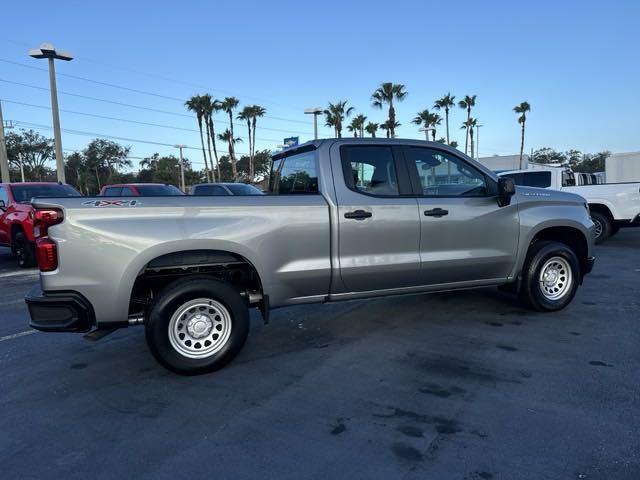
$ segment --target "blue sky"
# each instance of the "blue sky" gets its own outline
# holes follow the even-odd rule
[[[345,99],[370,120],[382,122],[387,112],[372,109],[369,96],[382,80],[405,84],[409,95],[397,108],[401,137],[423,138],[411,120],[419,110],[431,107],[434,100],[449,91],[459,99],[466,94],[477,94],[477,106],[473,113],[481,122],[480,155],[517,153],[520,131],[512,107],[526,99],[533,107],[528,119],[526,150],[548,146],[560,149],[576,148],[587,152],[640,150],[637,114],[640,109],[640,63],[636,60],[640,44],[640,3],[633,1],[500,2],[356,1],[205,2],[184,0],[180,2],[91,2],[71,1],[43,2],[10,2],[3,6],[3,27],[0,33],[0,91],[5,119],[47,126],[51,124],[50,110],[14,103],[49,106],[48,92],[10,83],[17,82],[47,88],[47,72],[6,61],[42,68],[47,64],[27,57],[27,50],[47,41],[76,55],[73,62],[57,64],[58,72],[156,94],[147,95],[59,75],[59,91],[162,110],[170,113],[150,112],[60,93],[60,109],[159,124],[165,127],[134,124],[61,112],[62,128],[166,144],[182,143],[198,147],[195,118],[187,117],[181,99],[206,91],[217,97],[235,95],[244,103],[259,103],[268,109],[267,117],[259,123],[258,148],[274,148],[286,136],[298,134],[303,142],[312,136],[312,120],[301,112],[305,107],[324,106],[330,101]],[[132,147],[132,157],[175,151],[170,146],[120,141]],[[64,150],[82,149],[91,137],[63,131]],[[451,119],[452,133],[463,143],[464,112],[456,107]],[[197,166],[201,159],[195,149],[187,154]],[[245,137],[245,126],[238,121],[236,132]],[[331,136],[329,128],[321,127],[320,135]]]

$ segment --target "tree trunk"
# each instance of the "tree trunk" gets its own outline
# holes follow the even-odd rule
[[[448,146],[450,142],[449,131],[449,109],[447,108],[445,108],[445,112],[446,132],[446,136],[447,144]]]
[[[523,153],[524,149],[525,129],[525,121],[522,122],[521,135],[521,143],[520,154],[519,165],[520,169],[523,169]]]
[[[204,117],[205,123],[205,124],[207,139],[207,147],[209,155],[209,159],[211,166],[212,181],[215,181],[215,175],[213,172],[213,159],[211,151],[211,133],[208,127],[209,123],[209,117],[208,115]],[[214,138],[214,143],[215,141],[215,136]]]
[[[201,147],[204,160],[205,168],[205,178],[206,176],[207,181],[211,182],[211,178],[208,165],[206,153],[202,128],[202,118],[199,118],[198,120],[200,137],[201,141]]]
[[[373,131],[371,132],[372,138],[376,138],[376,133],[377,132]]]
[[[426,128],[424,129],[425,135],[425,140],[427,141],[429,140],[428,135],[429,130]]]
[[[465,154],[468,154],[469,133],[469,127],[468,123],[470,118],[470,112],[471,110],[469,106],[467,109],[467,123],[465,131]]]
[[[395,138],[395,110],[393,106],[393,102],[391,99],[389,102],[389,132],[390,138]]]
[[[255,180],[255,156],[256,134],[256,130],[257,120],[255,116],[254,116],[252,120],[252,127],[253,133],[252,131],[253,136],[252,141],[252,147],[251,158],[252,156],[251,168],[250,173],[251,171],[251,176],[250,181],[253,183]]]
[[[220,182],[221,178],[218,153],[217,152],[215,131],[214,127],[214,123],[212,117],[209,117],[209,121],[207,127],[210,131],[210,134],[212,139],[214,156],[216,161],[215,168],[217,172],[217,178]],[[213,163],[211,166],[212,170],[214,169]]]
[[[469,131],[470,141],[470,154],[471,158],[474,158],[474,143],[473,130],[471,127]]]
[[[252,151],[252,137],[251,122],[250,118],[247,118],[248,137],[249,145],[249,150],[248,171],[249,183],[252,183],[253,164]]]
[[[436,132],[435,127],[431,130],[432,135],[432,139],[435,143],[436,139]]]
[[[237,167],[236,162],[234,157],[233,138],[229,141],[229,156],[231,160],[232,168],[232,178],[234,182],[237,181]]]

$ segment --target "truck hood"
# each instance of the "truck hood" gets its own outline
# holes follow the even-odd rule
[[[582,204],[586,203],[585,199],[579,195],[572,193],[543,188],[520,186],[516,186],[516,195],[518,198],[519,202],[534,201],[544,201],[546,200],[554,202],[560,202]]]

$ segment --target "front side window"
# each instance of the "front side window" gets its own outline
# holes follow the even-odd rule
[[[316,165],[316,155],[314,151],[301,153],[278,159],[273,161],[270,182],[270,190],[271,194],[318,194],[318,177]]]
[[[74,188],[68,185],[60,184],[24,184],[11,186],[14,198],[18,202],[30,202],[32,198],[38,197],[53,198],[76,197],[82,196]]]
[[[435,149],[419,147],[407,147],[407,153],[409,166],[415,165],[424,196],[485,196],[488,191],[485,176],[480,172],[463,160],[451,154]]]
[[[109,187],[105,189],[104,196],[111,197],[116,197],[121,196],[122,188],[120,187]]]
[[[399,196],[397,176],[392,149],[387,146],[345,146],[340,149],[343,166],[343,172],[345,176],[345,182],[350,189],[370,195],[379,196]]]

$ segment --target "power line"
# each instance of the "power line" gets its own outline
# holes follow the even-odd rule
[[[182,103],[186,100],[180,98],[133,88],[111,83],[92,79],[67,73],[57,72],[56,75],[83,81],[99,85],[139,94],[151,96],[168,100],[177,101]],[[6,59],[0,57],[0,62],[4,62],[10,64],[20,66],[26,68],[43,71],[48,71],[47,69],[40,67]],[[301,120],[265,115],[264,117],[273,120],[282,121],[307,125],[311,125],[311,122]]]
[[[58,90],[58,94],[64,95],[121,106],[158,113],[187,118],[193,120],[194,116],[190,114],[182,113],[145,106],[138,105],[106,99],[90,96]],[[6,83],[49,92],[49,88],[42,87],[25,83],[0,78],[0,82]],[[308,135],[309,132],[298,131],[285,129],[280,129],[260,126],[262,130],[284,133],[288,135],[291,134]],[[216,119],[215,122],[225,125],[229,125],[229,121],[225,120]]]

